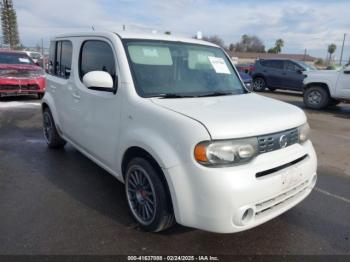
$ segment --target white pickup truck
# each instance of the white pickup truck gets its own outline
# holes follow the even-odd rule
[[[304,72],[307,76],[304,80],[304,102],[307,107],[315,109],[320,109],[340,103],[342,101],[350,101],[350,64],[339,70],[321,70]]]

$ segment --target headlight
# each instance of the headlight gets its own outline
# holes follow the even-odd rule
[[[194,153],[195,159],[201,164],[206,166],[229,165],[238,165],[249,161],[257,155],[258,149],[258,143],[257,138],[248,138],[246,139],[218,141],[208,141],[199,143],[195,148]]]
[[[299,142],[302,143],[303,143],[309,139],[310,128],[308,124],[309,123],[305,123],[305,124],[301,126],[298,128],[299,138]]]
[[[35,78],[36,77],[43,77],[45,75],[43,71],[41,70],[34,70],[36,71],[32,70],[34,71],[28,71],[28,76],[31,77]]]

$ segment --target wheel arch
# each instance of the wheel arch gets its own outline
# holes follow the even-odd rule
[[[322,88],[327,92],[330,97],[332,97],[332,95],[330,91],[330,89],[327,83],[323,82],[310,82],[306,84],[305,85],[303,91],[304,92],[309,88],[314,87],[312,86],[317,86]]]
[[[266,83],[266,77],[261,73],[257,73],[252,76],[253,81],[257,78],[263,78],[265,81]]]
[[[162,182],[165,188],[167,194],[171,203],[171,210],[174,211],[173,204],[174,196],[172,196],[167,179],[161,167],[153,155],[143,148],[138,146],[130,146],[124,153],[122,158],[121,167],[122,175],[124,182],[125,180],[126,170],[128,165],[132,159],[139,157],[148,160],[151,164],[157,171]]]
[[[42,112],[43,114],[44,110],[48,108],[50,111],[54,120],[56,127],[59,133],[61,134],[61,124],[58,117],[56,108],[54,100],[50,94],[48,93],[46,93],[42,101],[41,106]]]

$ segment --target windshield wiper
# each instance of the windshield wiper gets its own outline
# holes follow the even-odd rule
[[[205,97],[220,96],[232,95],[235,93],[231,92],[222,92],[216,91],[218,92],[214,92],[202,95],[198,95],[198,97]]]
[[[175,94],[169,93],[165,93],[167,94],[160,94],[155,97],[166,98],[190,98],[195,96],[185,95]]]

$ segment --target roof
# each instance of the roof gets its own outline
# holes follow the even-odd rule
[[[288,59],[292,60],[303,61],[313,62],[318,58],[313,57],[309,55],[299,54],[282,54],[266,53],[262,53],[244,52],[230,52],[230,57],[237,57],[243,59],[274,59],[272,58],[279,59]]]
[[[168,41],[181,42],[197,44],[212,46],[218,47],[218,46],[212,43],[205,41],[192,38],[178,36],[174,35],[158,34],[141,33],[125,31],[111,32],[98,31],[95,31],[91,32],[83,32],[64,34],[56,36],[54,39],[73,37],[99,36],[110,37],[115,37],[117,34],[120,38],[125,39],[138,39],[155,40]]]

